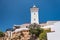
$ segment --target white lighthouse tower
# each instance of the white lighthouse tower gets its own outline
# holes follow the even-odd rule
[[[39,20],[38,15],[39,7],[38,9],[35,5],[30,9],[31,13],[31,24],[35,23],[38,24],[39,24]]]

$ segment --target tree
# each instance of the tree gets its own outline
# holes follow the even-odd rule
[[[45,30],[44,32],[43,32],[39,35],[39,39],[42,40],[47,40],[47,35]]]
[[[43,32],[39,35],[39,39],[42,40],[47,40],[47,32],[51,32],[51,28],[48,28],[48,30],[44,30],[43,28]]]
[[[31,37],[32,35],[31,40],[34,40],[38,38],[41,40],[47,40],[47,32],[51,32],[51,28],[46,29],[46,30],[42,28],[41,27],[40,25],[33,23],[35,24],[32,24],[29,26]]]
[[[5,35],[1,30],[0,33],[0,37],[4,37]]]
[[[1,31],[0,32],[0,40],[3,40],[1,39],[5,40],[4,39],[5,34]]]
[[[40,26],[40,25],[34,23],[35,24],[31,24],[29,27],[31,36],[31,40],[35,40],[40,36],[38,35],[42,32]]]

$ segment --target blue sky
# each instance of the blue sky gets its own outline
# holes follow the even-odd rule
[[[0,0],[0,30],[4,31],[8,28],[12,28],[14,24],[18,25],[21,24],[19,25],[26,23],[30,23],[30,14],[31,16],[30,12],[30,8],[35,4],[39,9],[39,22],[41,23],[45,22],[49,20],[60,20],[60,0]]]

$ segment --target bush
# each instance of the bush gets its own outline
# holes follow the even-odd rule
[[[47,40],[47,36],[46,31],[44,32],[39,35],[39,39],[42,40]]]
[[[5,34],[1,31],[0,32],[0,37],[4,37]]]

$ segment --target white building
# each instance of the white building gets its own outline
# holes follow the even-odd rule
[[[47,39],[50,40],[60,40],[60,21],[53,24],[55,25],[51,26],[54,27],[55,31],[56,32],[47,33]]]
[[[39,20],[38,15],[39,8],[38,8],[34,5],[31,9],[30,7],[31,15],[31,24],[35,23],[39,24]]]

